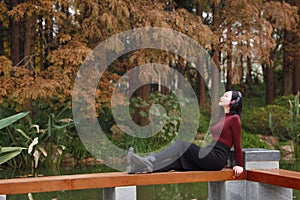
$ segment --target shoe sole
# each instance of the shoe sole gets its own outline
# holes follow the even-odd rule
[[[135,154],[134,153],[131,157],[131,160],[136,164],[144,168],[147,168],[149,171],[149,167],[150,169],[154,167],[153,166],[151,163],[146,162],[140,158],[140,157]]]

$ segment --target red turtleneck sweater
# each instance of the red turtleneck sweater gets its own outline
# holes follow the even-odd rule
[[[230,150],[233,145],[234,147],[235,154],[236,160],[236,165],[244,167],[243,166],[243,162],[241,144],[241,125],[240,118],[238,115],[234,115],[226,114],[225,117],[220,120],[215,124],[211,126],[210,130],[213,136],[213,139],[223,143],[224,144],[225,144]]]

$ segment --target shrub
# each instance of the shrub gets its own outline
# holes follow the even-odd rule
[[[201,111],[200,113],[200,117],[199,121],[198,132],[202,133],[206,133],[208,130],[210,121],[210,117],[208,115],[204,114]]]
[[[0,145],[3,144],[8,147],[21,147],[17,149],[14,148],[6,149],[6,152],[12,153],[12,155],[16,155],[21,154],[17,157],[9,157],[13,159],[11,165],[18,166],[29,167],[33,162],[36,169],[38,165],[39,161],[45,164],[59,164],[62,153],[65,148],[62,144],[67,142],[71,138],[68,134],[69,132],[69,128],[73,127],[74,124],[72,120],[67,118],[59,118],[62,116],[62,112],[55,116],[54,114],[49,114],[48,118],[48,122],[46,125],[42,126],[38,124],[32,124],[33,119],[29,116],[29,112],[23,112],[0,120],[0,130],[1,140]],[[20,148],[25,148],[29,150],[26,152],[22,152]],[[26,118],[21,121],[22,118]]]
[[[295,95],[290,95],[288,96],[281,96],[277,98],[274,100],[274,104],[285,108],[287,109],[291,108],[290,107],[289,101],[293,101],[295,99]]]
[[[268,149],[270,148],[265,142],[261,141],[259,137],[258,136],[254,134],[248,133],[245,131],[243,131],[242,136],[242,147],[245,148],[261,148]]]
[[[267,105],[269,106],[259,108],[251,109],[253,110],[248,110],[248,112],[243,114],[242,121],[243,128],[247,131],[251,133],[266,135],[270,135],[272,134],[282,140],[290,139],[289,134],[289,115],[288,110],[284,107],[276,105]],[[270,116],[271,118],[272,123],[270,123]]]

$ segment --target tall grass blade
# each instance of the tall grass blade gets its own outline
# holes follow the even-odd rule
[[[2,147],[2,150],[0,156],[0,165],[15,157],[20,154],[23,149],[24,149],[26,148],[16,147]]]
[[[23,118],[24,117],[30,113],[28,112],[21,112],[23,113],[19,113],[14,115],[0,120],[0,129],[4,128]]]

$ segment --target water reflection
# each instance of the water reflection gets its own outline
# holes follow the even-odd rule
[[[161,185],[141,186],[137,188],[137,196],[138,200],[174,200],[207,200],[208,196],[208,184],[206,183],[190,183],[186,184]]]

